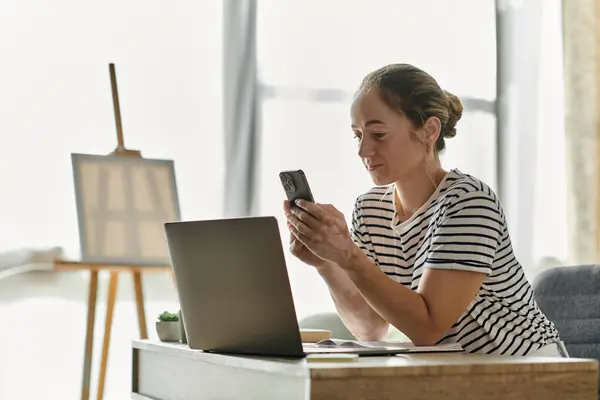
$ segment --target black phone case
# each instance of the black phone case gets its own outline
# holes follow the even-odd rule
[[[307,200],[314,203],[315,201],[305,174],[302,170],[292,170],[290,171],[284,171],[279,174],[280,179],[288,200],[294,205],[296,200],[301,199]]]

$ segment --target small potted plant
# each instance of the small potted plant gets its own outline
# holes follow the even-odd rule
[[[172,313],[165,311],[158,315],[158,321],[156,321],[156,327],[158,336],[161,341],[166,342],[179,342],[181,339],[181,331],[180,326],[179,317],[178,313]]]

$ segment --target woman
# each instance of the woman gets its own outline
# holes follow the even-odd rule
[[[376,186],[356,200],[350,233],[344,217],[333,205],[299,201],[295,206],[286,201],[284,207],[291,236],[290,252],[305,263],[314,266],[326,282],[340,316],[350,331],[360,340],[376,341],[385,339],[390,324],[408,336],[415,345],[458,342],[467,352],[516,355],[537,354],[567,356],[557,331],[536,305],[532,288],[513,252],[503,210],[494,192],[478,179],[454,169],[447,171],[443,169],[438,156],[445,148],[445,140],[456,135],[455,125],[462,115],[462,105],[457,97],[443,90],[430,75],[410,64],[388,65],[368,75],[360,86],[351,109],[352,129],[358,142],[358,154]]]

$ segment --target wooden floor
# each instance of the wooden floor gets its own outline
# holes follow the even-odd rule
[[[16,400],[35,398],[51,400],[80,399],[85,330],[88,274],[75,272],[57,274],[47,273],[33,273],[11,277],[0,281],[0,392],[0,400]],[[130,399],[131,353],[131,340],[138,337],[137,315],[133,298],[133,283],[130,275],[124,273],[120,278],[114,317],[104,399],[109,400]],[[178,305],[172,279],[165,274],[148,274],[143,277],[149,338],[157,338],[154,326],[155,316],[164,310],[171,310]],[[96,320],[94,356],[92,370],[92,390],[90,399],[95,399],[103,332],[108,275],[100,275]]]

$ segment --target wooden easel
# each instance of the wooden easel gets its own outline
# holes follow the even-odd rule
[[[136,303],[139,329],[141,339],[148,339],[141,276],[142,271],[168,272],[172,274],[171,265],[152,265],[148,266],[124,265],[107,265],[99,263],[93,263],[73,261],[61,261],[54,262],[54,269],[62,271],[85,270],[90,271],[90,277],[87,315],[85,348],[81,396],[81,400],[89,400],[91,376],[92,356],[96,304],[98,281],[98,273],[105,270],[110,274],[102,352],[98,382],[97,399],[102,400],[103,398],[114,308],[119,277],[119,273],[124,272],[132,273]],[[123,132],[114,63],[109,66],[117,135],[117,147],[109,154],[127,157],[142,157],[140,151],[127,149],[124,144]]]
[[[116,77],[115,67],[112,62],[109,67],[110,76],[114,110],[117,135],[117,146],[111,154],[126,156],[141,157],[141,152],[138,150],[134,150],[126,149],[124,143],[123,131],[122,127],[120,107]]]

